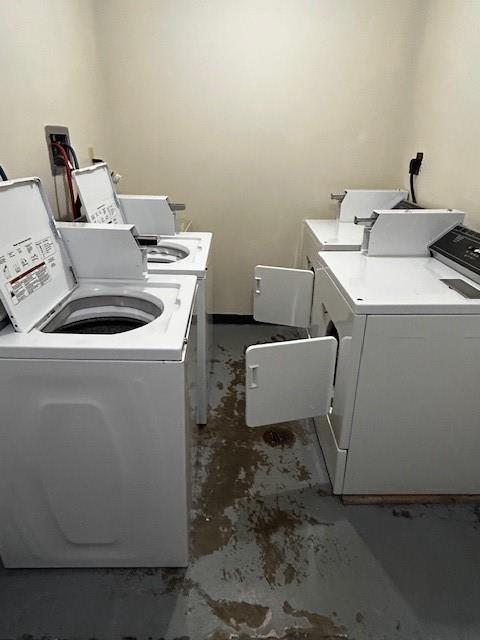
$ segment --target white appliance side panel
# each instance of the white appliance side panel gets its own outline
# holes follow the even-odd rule
[[[303,269],[309,269],[307,258],[311,261],[313,260],[315,255],[320,251],[320,244],[311,227],[309,224],[311,220],[303,220],[302,223],[299,241],[297,247],[295,264],[296,268]]]
[[[338,446],[329,418],[326,416],[321,416],[314,419],[315,428],[325,461],[332,486],[332,490],[335,495],[342,494],[347,456],[347,451]]]
[[[407,191],[396,189],[398,190],[346,190],[346,194],[340,206],[340,214],[339,219],[343,222],[353,222],[355,217],[369,217],[375,209],[390,209],[409,195]]]
[[[310,269],[312,265],[317,259],[317,255],[320,250],[320,244],[305,222],[302,225],[302,238],[300,244],[299,259],[297,265],[299,269]]]
[[[206,424],[208,413],[208,388],[210,364],[209,357],[209,325],[206,308],[207,299],[206,279],[198,279],[197,283],[196,302],[196,319],[197,325],[196,338],[197,360],[196,378],[197,390],[197,412],[196,416],[197,424]]]
[[[319,276],[321,269],[315,269],[315,275],[314,290],[312,300],[311,317],[309,329],[309,333],[310,337],[320,337],[325,336],[328,328],[329,318],[327,311],[324,305],[324,301],[321,290]]]
[[[314,275],[312,271],[259,265],[255,267],[254,278],[254,317],[256,321],[295,327],[308,328],[310,321]]]
[[[305,226],[305,233],[304,252],[302,255],[302,268],[311,270],[314,274],[314,280],[310,320],[308,331],[310,337],[320,337],[325,336],[328,323],[328,317],[318,285],[317,280],[318,273],[325,268],[320,263],[318,250],[307,227]]]
[[[330,421],[338,446],[342,449],[347,449],[349,445],[359,365],[364,337],[366,316],[358,316],[353,314],[347,302],[333,282],[328,271],[318,268],[315,273],[315,283],[312,310],[312,328],[321,331],[325,336],[330,320],[338,331],[339,343],[334,394]]]
[[[480,450],[480,397],[478,383],[480,376],[480,316],[372,316],[368,318],[356,397],[354,417],[345,477],[344,494],[480,494],[479,454]]]
[[[184,363],[17,360],[2,359],[0,370],[0,403],[2,407],[0,465],[0,552],[7,567],[165,566],[185,566],[188,559],[188,496],[189,476]]]
[[[316,279],[316,270],[323,268],[319,266],[318,251],[319,253],[318,242],[313,236],[310,229],[304,221],[302,228],[302,240],[300,244],[300,254],[298,260],[298,265],[300,269],[307,269],[314,273],[314,277],[312,303],[310,314],[310,323],[308,329],[309,336],[313,338],[319,338],[324,336],[327,327],[325,311],[316,293],[317,286]]]
[[[127,195],[118,195],[118,199],[122,206],[126,221],[131,224],[134,224],[140,234],[172,235],[176,235],[175,214],[171,209],[168,202],[167,196]]]
[[[80,169],[72,172],[88,222],[94,223],[115,224],[122,224],[126,223],[125,217],[119,203],[111,178],[108,166],[103,163]]]
[[[331,337],[289,341],[279,343],[250,346],[246,352],[246,424],[252,427],[323,415],[328,412],[333,392],[333,379],[337,346],[337,341]]]
[[[318,251],[319,253],[318,243],[313,237],[309,228],[304,221],[302,228],[302,240],[300,244],[300,253],[298,259],[298,267],[305,270],[310,270],[315,274],[319,264]],[[316,280],[316,275],[314,275],[314,279],[312,299],[308,332],[310,337],[324,337],[327,326],[327,319],[325,310],[319,298]]]

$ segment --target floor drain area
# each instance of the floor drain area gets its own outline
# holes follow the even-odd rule
[[[266,430],[263,436],[265,443],[273,447],[292,447],[296,440],[295,435],[292,431],[287,428],[283,427],[274,427]]]

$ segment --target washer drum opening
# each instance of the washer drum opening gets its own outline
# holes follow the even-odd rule
[[[189,249],[161,243],[152,248],[149,248],[147,256],[148,261],[162,263],[172,263],[180,261],[189,256]]]
[[[159,317],[163,311],[163,306],[144,299],[132,296],[110,295],[80,297],[69,302],[41,329],[46,333],[85,334],[115,334],[130,331],[143,326]]]

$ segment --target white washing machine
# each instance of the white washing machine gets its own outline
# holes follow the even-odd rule
[[[415,495],[424,494],[480,494],[478,463],[480,448],[478,376],[480,371],[480,235],[458,225],[432,244],[436,256],[402,257],[369,256],[359,252],[320,252],[314,273],[303,272],[302,279],[314,282],[313,289],[290,283],[298,274],[273,267],[260,282],[260,318],[305,327],[309,321],[309,298],[313,292],[314,304],[323,313],[328,329],[322,337],[249,347],[246,358],[246,422],[252,427],[313,416],[335,493],[344,495],[385,494]],[[268,312],[262,296],[276,289],[277,301]],[[288,299],[286,291],[292,285],[296,293]],[[284,294],[283,304],[278,301],[279,290]]]
[[[208,311],[212,309],[213,282],[210,253],[212,233],[203,232],[175,233],[175,210],[180,205],[172,205],[166,196],[116,195],[107,164],[101,163],[77,170],[73,174],[88,221],[95,224],[134,224],[140,234],[144,236],[143,241],[147,248],[148,274],[169,274],[196,275],[198,285],[196,297],[197,337],[197,424],[206,424],[208,409],[208,380],[213,346],[212,325]]]
[[[135,280],[78,280],[56,226],[38,178],[0,183],[0,296],[10,319],[0,331],[0,553],[6,567],[68,567],[185,566],[188,561],[190,478],[189,336],[196,282],[193,276],[161,276],[155,285]]]
[[[363,228],[353,223],[356,218],[368,218],[374,210],[386,210],[394,207],[406,209],[416,207],[405,201],[408,196],[408,191],[398,189],[392,190],[372,190],[348,189],[340,194],[332,194],[332,198],[339,204],[336,219],[307,219],[303,220],[299,249],[296,263],[299,268],[307,267],[305,259],[319,251],[356,251],[361,249],[363,238]]]

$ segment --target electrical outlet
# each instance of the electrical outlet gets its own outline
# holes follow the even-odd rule
[[[54,142],[70,144],[69,132],[68,127],[62,126],[54,126],[50,125],[45,127],[45,133],[51,167],[51,171],[53,176],[59,175],[63,172],[64,162],[60,152],[50,143]]]
[[[409,169],[409,173],[412,175],[417,175],[419,174],[423,159],[424,154],[421,152],[417,152],[416,157],[411,159],[410,162]]]

